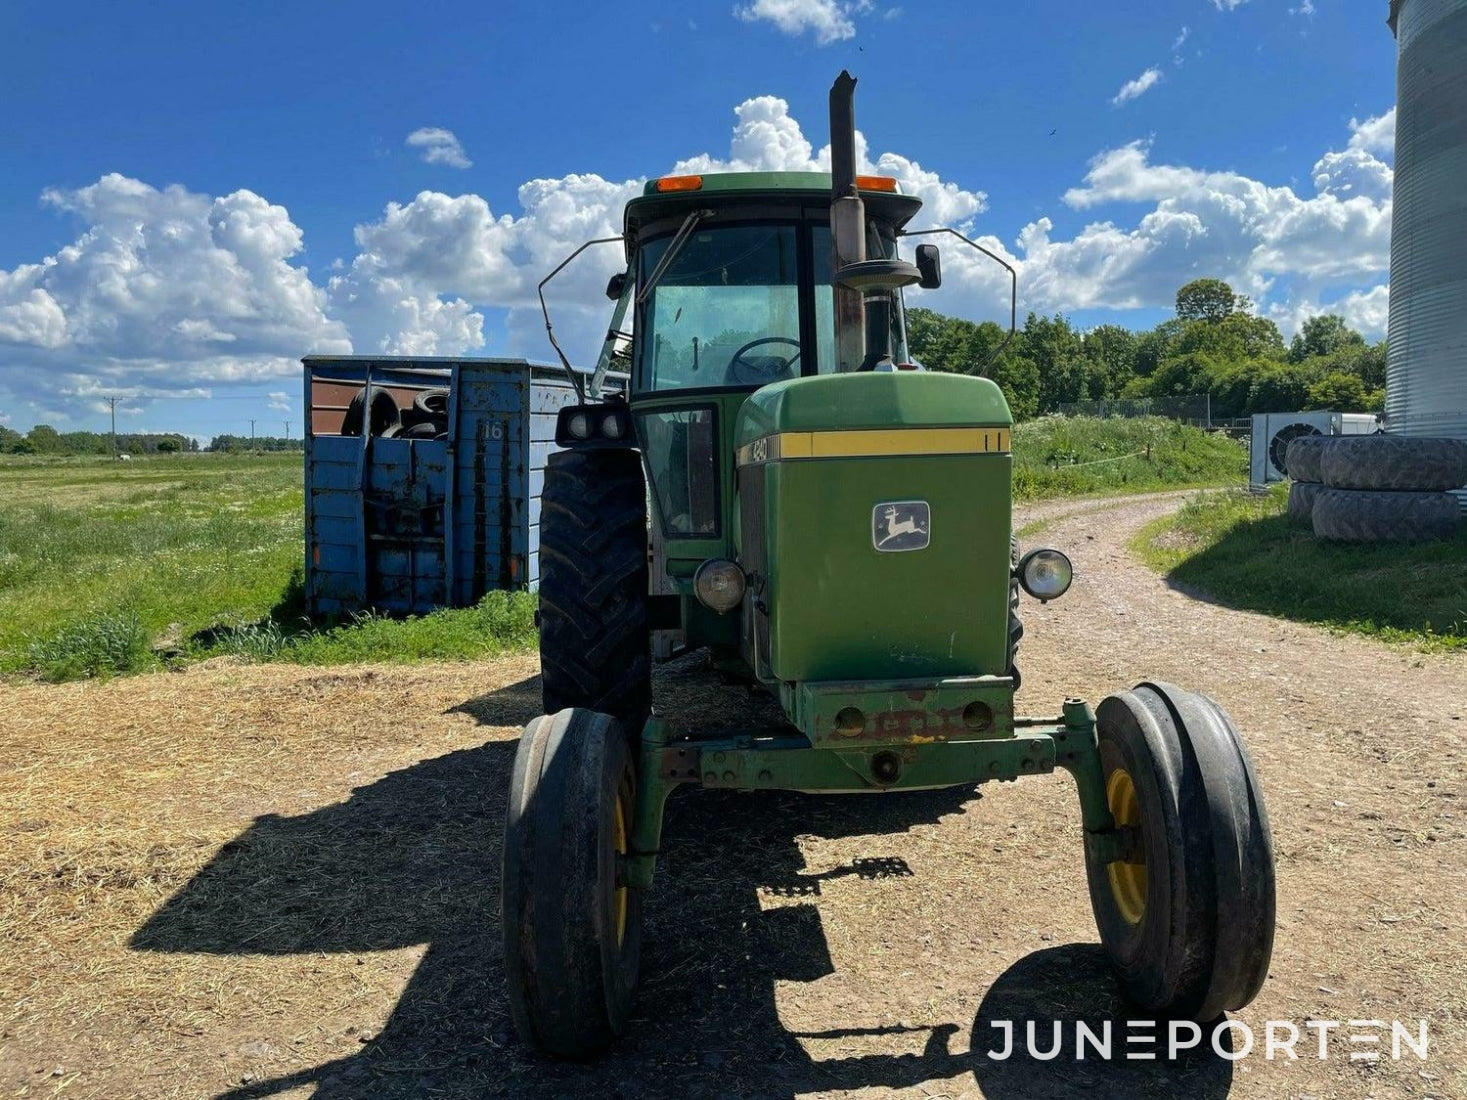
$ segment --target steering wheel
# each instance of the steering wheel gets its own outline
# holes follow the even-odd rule
[[[733,355],[726,370],[725,385],[761,385],[793,377],[791,369],[799,358],[803,348],[798,340],[779,336],[772,336],[749,341],[740,347]],[[796,349],[794,355],[787,358],[776,356],[761,357],[767,360],[780,360],[778,368],[771,370],[742,357],[754,348],[770,344],[788,344]]]

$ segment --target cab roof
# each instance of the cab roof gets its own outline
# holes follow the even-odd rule
[[[732,172],[702,174],[696,187],[678,190],[658,190],[659,179],[649,180],[642,194],[628,202],[625,209],[625,227],[629,237],[634,237],[639,229],[654,221],[672,217],[682,217],[693,208],[720,209],[730,205],[755,205],[764,206],[793,204],[828,206],[831,200],[831,175],[819,172]],[[921,199],[894,191],[878,191],[862,187],[860,192],[870,214],[900,229],[921,209]]]

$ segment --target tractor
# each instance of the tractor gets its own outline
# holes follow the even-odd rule
[[[903,291],[941,285],[939,249],[921,243],[911,263],[898,255],[902,238],[947,232],[1004,263],[954,230],[909,230],[922,204],[891,179],[856,174],[853,78],[843,71],[831,90],[831,173],[739,172],[655,178],[624,209],[625,270],[609,281],[614,314],[594,373],[574,371],[545,323],[578,396],[559,413],[541,495],[539,629],[544,714],[524,728],[513,764],[503,847],[502,923],[509,1006],[518,1035],[540,1053],[573,1060],[595,1057],[629,1026],[638,978],[642,908],[659,853],[665,799],[677,786],[882,796],[1069,771],[1078,790],[1089,891],[1100,938],[1128,1000],[1148,1014],[1207,1022],[1254,999],[1268,971],[1276,915],[1272,842],[1258,782],[1238,730],[1212,699],[1150,681],[1091,705],[1066,698],[1057,716],[1016,716],[1019,591],[1045,602],[1063,596],[1073,579],[1071,561],[1053,548],[1020,553],[1011,531],[1011,414],[1001,390],[976,363],[972,374],[928,372],[909,361]],[[771,695],[784,719],[712,729],[659,715],[652,691],[653,635],[708,652],[711,669]],[[1017,277],[1009,266],[1011,337]]]

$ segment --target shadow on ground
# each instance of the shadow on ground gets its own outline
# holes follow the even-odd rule
[[[1308,527],[1299,527],[1280,515],[1235,522],[1215,542],[1187,556],[1165,575],[1168,586],[1196,600],[1298,621],[1375,632],[1386,629],[1438,636],[1460,642],[1467,638],[1467,573],[1459,567],[1467,552],[1467,524],[1460,524],[1457,537],[1417,543],[1340,543],[1316,538]]]
[[[775,982],[818,980],[834,970],[817,907],[797,902],[761,911],[759,891],[794,897],[819,893],[821,880],[844,875],[869,878],[912,874],[901,860],[884,854],[884,836],[963,811],[972,789],[862,799],[682,791],[669,802],[664,864],[648,903],[640,1010],[631,1034],[600,1062],[585,1066],[542,1062],[527,1053],[511,1034],[504,998],[498,915],[499,842],[513,742],[496,741],[407,767],[355,792],[349,800],[299,817],[260,817],[136,932],[131,946],[142,951],[236,955],[361,952],[426,944],[428,949],[382,1031],[351,1057],[231,1090],[225,1100],[251,1100],[310,1085],[317,1100],[524,1095],[698,1096],[770,1097],[875,1087],[903,1088],[956,1076],[993,1098],[1185,1095],[1203,1100],[1227,1095],[1232,1065],[1211,1056],[1191,1062],[1073,1062],[1073,1020],[1119,1019],[1120,1007],[1098,948],[1075,945],[1039,952],[1017,962],[988,992],[966,1043],[950,1021],[795,1036],[781,1025],[775,1006]],[[1026,1019],[1065,1021],[1066,1052],[1052,1062],[1017,1052],[1005,1062],[984,1057],[995,1046],[992,1020],[1013,1020],[1021,1041]],[[801,1041],[899,1033],[926,1033],[922,1053],[815,1060]],[[539,712],[539,680],[528,680],[455,707],[494,727],[520,725]],[[820,875],[805,874],[796,836],[870,836],[867,856]]]
[[[287,638],[305,634],[318,627],[334,625],[335,620],[323,618],[313,620],[307,610],[303,566],[296,566],[276,602],[265,616],[250,623],[219,623],[197,630],[187,638],[187,649],[178,649],[179,656],[188,651],[209,651],[221,647],[238,648],[240,639],[271,632]]]

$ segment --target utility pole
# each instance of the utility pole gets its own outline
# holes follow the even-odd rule
[[[111,447],[114,459],[118,456],[115,416],[116,405],[119,398],[115,396],[110,396],[105,399],[109,402],[111,421]]]
[[[251,425],[250,448],[250,452],[254,454],[255,448],[255,426],[256,422],[254,418],[249,421]]]
[[[290,428],[291,422],[287,419],[285,422],[285,437],[287,445],[291,439],[291,435]]]

